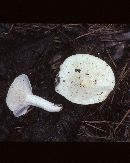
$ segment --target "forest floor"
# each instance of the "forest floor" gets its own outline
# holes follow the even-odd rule
[[[42,142],[46,141],[51,142],[53,141],[60,142],[76,141],[81,142],[130,142],[130,25],[122,24],[119,25],[115,24],[57,24],[18,23],[14,24],[0,24],[0,104],[0,141],[21,141]],[[103,102],[96,104],[84,106],[72,103],[60,95],[55,92],[55,78],[59,70],[61,63],[68,57],[77,53],[87,53],[98,57],[106,61],[113,69],[116,79],[116,84],[114,89],[108,98]],[[63,111],[56,113],[51,113],[35,107],[30,107],[28,114],[25,115],[18,118],[14,117],[13,113],[8,108],[5,100],[9,87],[15,78],[21,74],[27,74],[31,82],[33,93],[48,100],[57,104],[63,104]]]

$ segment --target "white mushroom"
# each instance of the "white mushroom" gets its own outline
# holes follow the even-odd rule
[[[73,103],[85,105],[97,103],[104,101],[113,89],[115,85],[115,77],[113,72],[110,66],[104,61],[97,57],[87,54],[78,54],[70,56],[66,59],[60,67],[60,71],[59,72],[58,77],[61,81],[56,85],[55,90],[55,91],[60,94]]]
[[[17,117],[22,116],[20,115],[26,114],[28,109],[30,105],[42,108],[43,109],[50,112],[58,112],[62,109],[61,105],[56,105],[38,96],[34,95],[33,96],[31,85],[29,80],[27,76],[28,75],[22,74],[15,78],[15,79],[11,85],[9,89],[7,94],[6,101],[7,105],[12,112],[13,110],[13,114]]]

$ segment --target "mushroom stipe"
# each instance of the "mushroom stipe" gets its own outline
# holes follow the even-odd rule
[[[13,114],[17,117],[18,117],[27,113],[27,111],[30,106],[30,105],[38,107],[50,112],[59,112],[62,108],[62,106],[60,105],[55,105],[55,104],[48,101],[38,96],[34,95],[33,96],[31,85],[27,75],[23,74],[15,78],[15,79],[11,85],[9,89],[7,94],[6,101],[7,105],[12,112],[13,110]]]

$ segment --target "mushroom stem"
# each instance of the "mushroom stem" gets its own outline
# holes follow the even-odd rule
[[[26,100],[29,104],[30,105],[38,107],[50,112],[59,112],[62,108],[62,106],[60,105],[55,105],[55,104],[48,101],[38,96],[34,95],[27,95]]]

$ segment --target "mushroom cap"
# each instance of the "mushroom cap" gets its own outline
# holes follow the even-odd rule
[[[15,78],[15,79],[11,85],[9,89],[7,94],[6,101],[7,105],[12,112],[13,110],[14,115],[17,117],[22,115],[26,113],[28,108],[29,108],[29,104],[26,101],[26,96],[32,94],[32,90],[30,82],[27,75],[23,74]]]
[[[115,85],[115,77],[113,72],[110,66],[104,61],[97,57],[87,54],[77,54],[71,56],[66,59],[60,67],[59,76],[58,76],[60,80],[58,84],[56,85],[55,90],[56,92],[60,94],[73,103],[85,105],[97,103],[104,101],[113,89]]]

